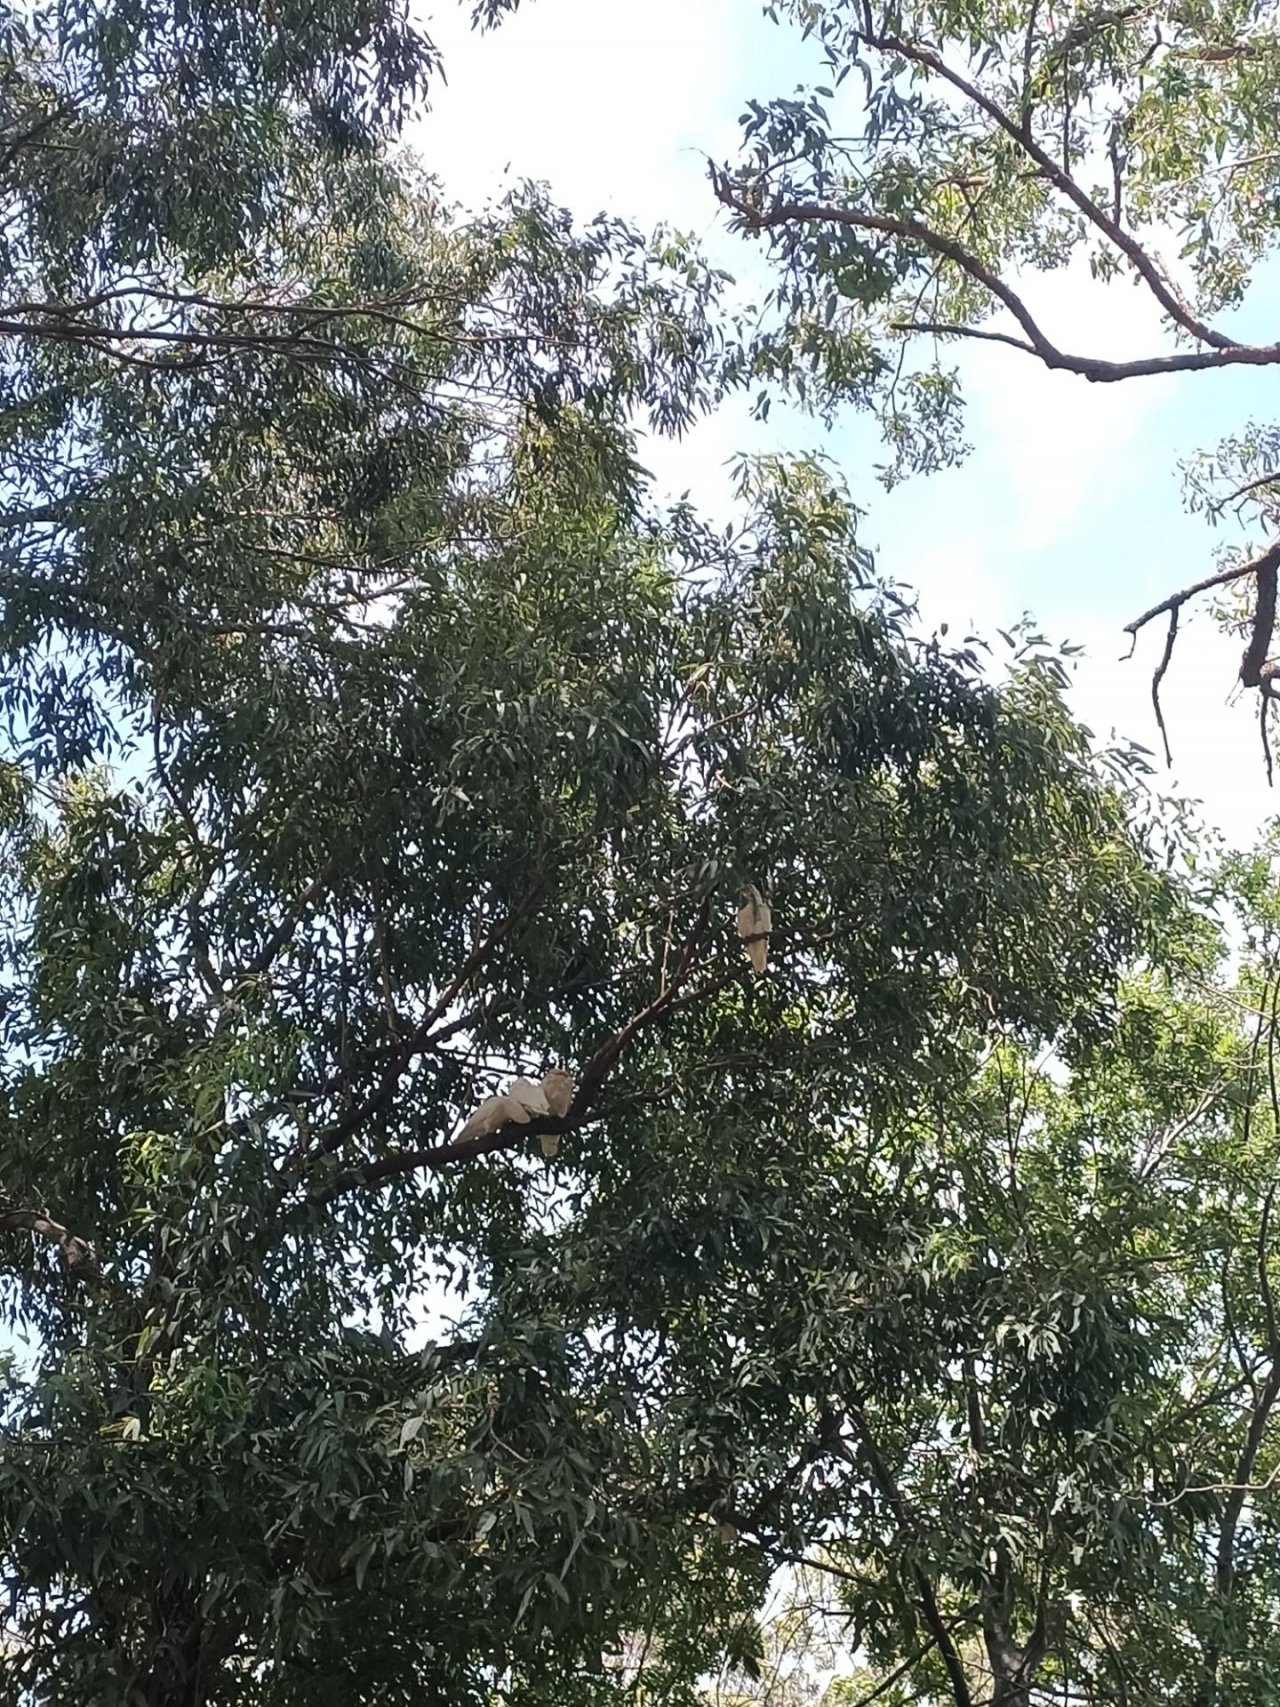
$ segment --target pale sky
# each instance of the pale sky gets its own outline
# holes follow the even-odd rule
[[[1051,638],[1084,642],[1074,709],[1101,736],[1115,729],[1155,750],[1160,746],[1149,702],[1150,676],[1163,644],[1163,625],[1151,625],[1128,665],[1122,624],[1170,592],[1213,571],[1215,549],[1232,535],[1184,512],[1175,464],[1265,410],[1268,377],[1241,370],[1095,386],[1072,376],[1049,373],[1016,352],[987,346],[951,347],[966,382],[971,457],[956,471],[911,480],[886,496],[873,475],[881,454],[871,424],[852,415],[827,435],[816,421],[751,423],[740,406],[704,422],[677,449],[648,445],[645,459],[667,491],[684,491],[713,512],[726,505],[725,463],[735,450],[808,445],[840,462],[867,517],[863,534],[884,574],[918,588],[926,619],[993,637],[1028,608]],[[419,13],[444,53],[447,78],[411,139],[454,198],[476,207],[519,178],[545,180],[558,200],[584,220],[604,208],[645,227],[663,222],[691,232],[740,280],[762,278],[753,247],[729,235],[706,185],[704,157],[731,157],[745,100],[789,93],[817,67],[794,31],[767,23],[758,0],[530,0],[494,34],[479,37],[451,0],[419,0]],[[1280,801],[1265,785],[1253,695],[1232,697],[1240,648],[1213,628],[1205,608],[1190,607],[1162,696],[1176,761],[1161,786],[1202,801],[1204,816],[1234,841],[1248,841]],[[1029,291],[1057,342],[1096,355],[1159,349],[1157,321],[1134,288],[1062,276],[1032,281]],[[1261,293],[1247,306],[1252,320],[1265,318]]]

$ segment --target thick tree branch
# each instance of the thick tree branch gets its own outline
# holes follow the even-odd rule
[[[694,924],[683,943],[676,968],[656,998],[607,1039],[591,1057],[580,1079],[573,1106],[566,1117],[536,1116],[526,1124],[508,1123],[496,1132],[472,1139],[400,1150],[342,1173],[312,1194],[311,1201],[325,1204],[346,1193],[423,1169],[437,1170],[484,1155],[520,1149],[531,1137],[568,1134],[582,1125],[594,1108],[594,1100],[621,1054],[637,1035],[681,1008],[698,1004],[741,980],[744,972],[740,968],[708,978],[686,990],[689,979],[709,962],[697,960],[697,951],[709,924],[711,899],[703,902]],[[817,946],[845,935],[846,925],[842,923],[831,929],[796,939],[790,946],[793,952]],[[471,1022],[465,1017],[407,1046],[410,1057]],[[387,1075],[401,1074],[409,1062],[404,1048],[389,1063]]]
[[[1010,1627],[1011,1593],[1008,1564],[1003,1547],[997,1547],[991,1590],[983,1591],[982,1620],[984,1641],[995,1684],[994,1701],[1019,1699],[1029,1686],[1030,1677],[1043,1655],[1047,1620],[1047,1573],[1042,1568],[1038,1594],[1036,1618],[1032,1633],[1024,1645],[1014,1639]],[[970,1447],[976,1459],[981,1460],[987,1453],[987,1437],[979,1387],[972,1357],[965,1360],[964,1388]]]
[[[1257,591],[1249,641],[1240,666],[1240,679],[1245,687],[1262,687],[1267,693],[1278,666],[1268,658],[1275,627],[1277,592],[1277,566],[1280,562],[1280,541],[1254,563]]]
[[[341,1174],[311,1196],[310,1201],[324,1205],[353,1190],[370,1187],[421,1169],[436,1171],[489,1154],[517,1149],[530,1137],[543,1133],[562,1133],[570,1129],[570,1121],[540,1116],[523,1125],[509,1122],[494,1132],[461,1141],[453,1141],[435,1146],[399,1151]]]
[[[1027,340],[996,330],[947,322],[904,320],[894,320],[891,328],[898,333],[922,334],[943,337],[959,337],[1002,344],[1024,353],[1046,360],[1045,352]]]
[[[1219,1595],[1226,1597],[1231,1594],[1235,1578],[1235,1545],[1239,1522],[1245,1499],[1250,1492],[1252,1471],[1262,1444],[1268,1423],[1280,1394],[1280,1353],[1276,1353],[1269,1373],[1252,1411],[1230,1489],[1225,1500],[1220,1524],[1215,1569],[1215,1582]]]
[[[1230,348],[1195,351],[1117,361],[1081,356],[1059,350],[1046,341],[1047,351],[1008,334],[957,324],[937,322],[902,321],[893,323],[896,331],[959,337],[1001,343],[1038,357],[1047,367],[1076,374],[1094,383],[1112,383],[1129,379],[1242,366],[1264,366],[1280,364],[1280,344],[1258,346],[1233,344]]]
[[[38,1210],[8,1209],[0,1211],[0,1232],[12,1230],[26,1230],[57,1246],[68,1274],[74,1279],[87,1282],[101,1281],[102,1276],[92,1244],[75,1235],[45,1212]]]

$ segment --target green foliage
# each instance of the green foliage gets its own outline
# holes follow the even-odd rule
[[[1127,272],[1146,288],[1175,327],[1204,349],[1168,358],[1168,371],[1266,357],[1213,331],[1211,320],[1239,299],[1256,263],[1274,247],[1277,158],[1271,145],[1275,71],[1269,13],[1227,5],[1200,9],[1003,7],[927,3],[877,12],[842,0],[798,0],[775,8],[816,42],[829,85],[747,105],[743,164],[721,187],[746,227],[763,232],[781,267],[774,305],[786,316],[784,347],[801,351],[818,323],[834,349],[846,344],[865,353],[844,375],[833,374],[812,347],[798,369],[816,378],[819,396],[888,379],[898,364],[875,344],[859,346],[859,326],[901,334],[917,325],[941,337],[973,333],[996,309],[1008,311],[1007,338],[1048,362],[1107,382],[1150,369],[1143,359],[1117,363],[1066,353],[1038,326],[1013,275],[1054,269],[1079,256],[1100,280]],[[1181,247],[1171,270],[1157,253],[1171,229]]]
[[[837,1207],[827,1207],[828,1240],[795,1241],[794,1320],[751,1325],[752,1377],[770,1379],[826,1424],[770,1514],[800,1571],[791,1608],[768,1627],[765,1679],[712,1693],[715,1700],[823,1704],[876,1698],[937,1702],[1131,1701],[1264,1702],[1275,1672],[1277,1396],[1275,1213],[1280,1115],[1277,1097],[1275,838],[1254,857],[1228,863],[1221,890],[1249,924],[1244,960],[1233,973],[1192,955],[1174,978],[1148,973],[1129,980],[1112,1031],[1065,1073],[1010,1042],[995,1042],[966,1088],[952,1086],[863,1150],[852,1133],[835,1158]],[[830,1636],[829,1682],[795,1662]],[[817,1511],[825,1515],[820,1542],[800,1534]]]
[[[1126,1554],[1112,1481],[1178,1339],[1147,1250],[1166,1229],[1135,1182],[1098,1201],[1088,1256],[1062,1206],[1092,1183],[1090,1097],[1143,1124],[1160,1058],[1180,1108],[1174,1044],[1193,1031],[1199,1062],[1231,1048],[1165,1006],[1169,968],[1204,972],[1205,944],[1131,817],[1135,756],[1094,753],[1065,706],[1063,665],[1029,636],[998,677],[977,646],[927,641],[875,580],[848,493],[818,460],[747,462],[731,529],[654,505],[636,460],[635,421],[679,432],[723,381],[717,277],[667,233],[649,244],[612,219],[578,231],[538,192],[466,221],[378,145],[431,57],[389,14],[316,10],[10,12],[7,256],[23,295],[4,368],[0,859],[0,1296],[16,1343],[0,1466],[0,1551],[8,1600],[0,1700],[157,1707],[371,1701],[590,1706],[626,1692],[679,1706],[722,1661],[762,1670],[751,1619],[775,1565],[842,1532],[880,1585],[856,1614],[877,1663],[917,1624],[923,1574],[943,1597],[989,1595],[985,1547],[1008,1530],[1010,1594],[1024,1581],[1028,1492],[1091,1453],[1082,1505],[1050,1523],[1055,1562],[1084,1535],[1097,1579]],[[979,1378],[1002,1441],[976,1515],[921,1446]],[[454,1138],[480,1096],[559,1061],[580,1081],[570,1115]],[[1067,1093],[1041,1089],[1016,1181],[1002,1171],[1004,1083],[1045,1046],[1082,1075]],[[925,1542],[851,1466],[845,1429],[856,1413],[939,1524]],[[769,976],[753,978],[733,925],[742,882],[763,888],[774,910]],[[1193,1204],[1200,1238],[1248,1236],[1211,1179]],[[1143,972],[1151,1010],[1117,992]]]
[[[70,1295],[55,1251],[16,1234],[14,1313],[47,1349],[30,1387],[16,1393],[0,1488],[39,1690],[176,1700],[196,1642],[212,1700],[308,1701],[323,1674],[343,1698],[477,1697],[503,1675],[529,1699],[574,1699],[610,1643],[660,1617],[675,1689],[707,1666],[758,1563],[678,1640],[682,1597],[697,1614],[705,1519],[758,1495],[812,1425],[810,1384],[828,1352],[805,1325],[815,1237],[855,1265],[878,1210],[837,1164],[855,1130],[878,1148],[926,1089],[961,1082],[993,1016],[1020,1034],[1090,1041],[1106,1029],[1114,973],[1170,903],[1125,828],[1122,800],[1097,781],[1047,665],[1028,660],[998,694],[969,655],[914,648],[866,587],[847,502],[816,465],[746,470],[740,535],[635,515],[631,461],[603,460],[619,431],[568,405],[487,453],[486,476],[446,488],[453,518],[408,546],[375,618],[335,624],[326,564],[287,565],[290,608],[253,552],[218,559],[242,584],[213,609],[211,575],[168,572],[166,599],[113,583],[89,550],[79,573],[120,615],[97,624],[30,552],[48,641],[85,648],[95,667],[71,673],[11,630],[21,746],[33,776],[10,829],[5,1192],[92,1241],[105,1278]],[[476,1153],[446,1140],[494,1073],[556,1060],[577,1070],[584,1090],[553,1169],[518,1127]],[[738,873],[760,877],[774,898],[776,975],[752,985],[731,927]],[[102,700],[109,683],[112,742],[138,731],[126,775],[70,775],[65,732]],[[415,1301],[444,1285],[460,1326],[412,1353]],[[435,465],[415,460],[409,485],[381,498],[374,524],[422,500],[445,503]],[[286,444],[274,501],[305,502]]]
[[[740,160],[712,176],[738,228],[765,244],[775,279],[764,311],[745,322],[728,370],[737,381],[760,384],[759,409],[781,387],[827,419],[848,400],[878,413],[889,449],[883,480],[955,463],[966,451],[956,346],[977,338],[1015,349],[1051,368],[1100,383],[1280,362],[1280,346],[1237,312],[1274,257],[1280,233],[1275,115],[1280,93],[1274,8],[1225,1],[1203,5],[995,4],[934,0],[878,5],[858,0],[781,0],[766,10],[812,39],[822,60],[823,85],[747,103]],[[1144,294],[1164,335],[1121,356],[1067,346],[1042,287],[1042,276],[1072,266],[1077,292],[1098,291],[1098,324],[1107,318],[1101,287],[1123,279]],[[1275,529],[1275,423],[1262,422],[1233,437],[1191,467],[1191,502],[1216,514],[1230,508]],[[1276,562],[1257,553],[1232,553],[1228,568],[1246,599],[1231,615],[1248,635],[1240,679],[1262,695],[1264,738],[1272,695]],[[1203,587],[1194,584],[1131,625],[1167,614],[1172,649],[1180,606]]]

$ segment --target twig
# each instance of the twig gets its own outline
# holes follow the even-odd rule
[[[1177,634],[1181,606],[1174,606],[1169,615],[1169,623],[1162,657],[1153,675],[1151,686],[1151,697],[1158,726],[1162,739],[1167,766],[1172,768],[1172,756],[1168,734],[1160,699],[1160,688],[1170,663]]]
[[[269,970],[278,953],[287,945],[306,907],[322,888],[330,868],[330,862],[326,862],[313,878],[309,881],[289,907],[281,921],[269,935],[257,953],[244,966],[240,976],[259,976]]]
[[[1246,482],[1207,507],[1210,515],[1220,516],[1227,506],[1250,494],[1267,486],[1280,483],[1280,474],[1270,473]]]

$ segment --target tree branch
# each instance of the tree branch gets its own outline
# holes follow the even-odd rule
[[[1254,562],[1257,592],[1249,640],[1240,667],[1240,679],[1245,687],[1261,687],[1267,692],[1277,667],[1268,657],[1275,627],[1277,594],[1277,566],[1280,562],[1280,541]]]
[[[1250,637],[1241,662],[1239,677],[1244,687],[1261,689],[1260,715],[1263,741],[1270,775],[1270,754],[1267,742],[1267,701],[1275,696],[1276,680],[1280,665],[1267,657],[1274,634],[1277,610],[1277,570],[1280,565],[1280,540],[1250,562],[1202,579],[1161,601],[1124,627],[1135,641],[1141,628],[1160,614],[1169,613],[1169,623],[1163,654],[1152,677],[1152,700],[1168,764],[1173,762],[1160,700],[1160,687],[1169,666],[1178,630],[1179,613],[1183,605],[1202,592],[1251,575],[1256,579],[1257,593],[1250,628]]]
[[[866,33],[867,44],[884,52],[893,53],[932,71],[971,101],[1019,146],[1047,178],[1128,260],[1170,317],[1188,333],[1217,352],[1238,348],[1236,341],[1202,323],[1154,259],[1074,181],[1069,172],[1035,141],[1030,131],[1006,113],[1002,107],[930,49],[888,34]]]
[[[329,861],[311,878],[287,909],[282,919],[267,937],[258,951],[238,971],[237,976],[246,977],[261,976],[269,970],[276,957],[289,942],[306,908],[323,887],[329,873]]]
[[[692,970],[696,950],[709,922],[711,901],[709,896],[702,904],[694,924],[684,942],[679,962],[670,980],[654,1001],[635,1015],[597,1050],[584,1068],[570,1113],[570,1119],[588,1109],[592,1097],[603,1083],[612,1067],[632,1038],[652,1024],[674,1005],[676,996]]]
[[[767,208],[756,206],[732,189],[727,173],[712,169],[716,197],[754,231],[799,223],[832,223],[878,232],[913,242],[950,261],[992,294],[1013,316],[1026,335],[1025,341],[997,332],[942,323],[898,322],[898,330],[980,338],[1008,345],[1036,357],[1049,369],[1074,373],[1096,383],[1112,383],[1131,378],[1243,365],[1260,366],[1280,364],[1280,345],[1215,344],[1211,349],[1120,361],[1084,356],[1062,350],[1047,337],[1019,294],[973,252],[950,237],[917,220],[867,212],[860,209],[822,203],[778,202]]]
[[[1266,487],[1280,483],[1280,473],[1272,472],[1247,481],[1208,506],[1208,513],[1219,517],[1226,507]]]
[[[1151,686],[1151,696],[1158,727],[1161,735],[1167,766],[1172,767],[1172,757],[1169,739],[1160,699],[1160,688],[1170,664],[1178,630],[1181,606],[1175,606],[1169,614],[1169,622],[1162,656],[1153,674]]]
[[[1273,1178],[1263,1199],[1255,1252],[1256,1270],[1266,1329],[1266,1354],[1270,1362],[1269,1373],[1256,1400],[1236,1467],[1233,1486],[1224,1503],[1215,1566],[1217,1592],[1224,1597],[1232,1593],[1235,1571],[1235,1540],[1240,1516],[1270,1416],[1280,1395],[1280,1330],[1268,1268],[1271,1218],[1280,1181]],[[1277,1021],[1280,1017],[1280,978],[1275,978],[1272,985],[1267,1046],[1267,1080],[1273,1120],[1273,1133],[1280,1132],[1280,1088],[1277,1084],[1275,1053]]]
[[[494,924],[468,954],[456,975],[437,1000],[427,1010],[403,1046],[390,1060],[374,1090],[319,1138],[320,1150],[331,1153],[385,1109],[392,1100],[409,1065],[427,1043],[433,1028],[448,1010],[469,980],[513,929],[532,903],[532,889],[522,905]]]
[[[957,241],[913,219],[871,213],[832,204],[779,202],[768,208],[757,207],[734,191],[727,172],[712,168],[712,181],[718,200],[741,218],[747,228],[762,230],[793,223],[835,223],[870,230],[916,242],[951,261],[984,286],[1005,305],[1024,330],[1034,352],[1049,365],[1062,365],[1065,359],[1048,340],[1017,293],[974,254]]]
[[[569,1112],[563,1119],[542,1114],[523,1124],[509,1122],[494,1132],[465,1140],[400,1151],[345,1172],[313,1194],[312,1201],[326,1203],[352,1190],[376,1184],[422,1168],[438,1170],[451,1164],[502,1151],[513,1150],[532,1137],[548,1134],[563,1135],[581,1126],[614,1064],[632,1039],[677,1006],[676,995],[693,970],[696,951],[710,918],[710,898],[704,901],[683,946],[676,970],[662,992],[601,1045],[586,1064]],[[380,1091],[333,1129],[334,1134],[345,1124],[352,1130],[368,1117],[365,1113]],[[407,1063],[403,1050],[383,1077],[399,1077]],[[428,1041],[421,1028],[410,1041],[416,1053]],[[323,1144],[329,1150],[337,1148],[340,1140]],[[708,995],[715,985],[697,992]],[[429,1032],[432,1015],[424,1023]],[[465,965],[458,979],[468,972]],[[436,1018],[442,1009],[436,1004]]]
[[[1214,574],[1190,585],[1153,606],[1124,626],[1124,632],[1135,636],[1140,629],[1160,615],[1174,610],[1205,591],[1257,573],[1269,560],[1280,561],[1280,541],[1259,557],[1244,564]]]
[[[12,1230],[27,1230],[57,1246],[67,1272],[74,1280],[96,1282],[103,1279],[93,1247],[89,1242],[73,1234],[44,1211],[12,1209],[0,1211],[0,1232]]]
[[[920,1566],[913,1562],[910,1568],[916,1583],[925,1622],[942,1656],[957,1707],[975,1707],[964,1669],[947,1620],[943,1617],[933,1586]],[[911,1511],[888,1467],[875,1444],[865,1417],[857,1407],[850,1407],[848,1414],[857,1429],[859,1444],[873,1482],[880,1492],[903,1533],[909,1535],[917,1528]]]

